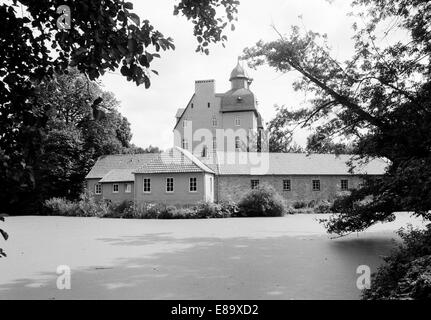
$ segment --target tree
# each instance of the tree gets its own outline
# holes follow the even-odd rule
[[[93,81],[106,71],[120,69],[121,74],[129,81],[134,81],[137,85],[144,84],[147,89],[150,85],[149,75],[152,59],[160,57],[159,51],[174,49],[173,40],[155,29],[148,20],[141,19],[134,13],[132,3],[119,0],[96,0],[89,2],[85,0],[43,0],[39,1],[13,0],[8,4],[0,4],[0,17],[2,24],[0,37],[0,178],[15,195],[12,200],[19,200],[20,194],[34,189],[34,178],[35,156],[42,147],[42,130],[49,118],[44,110],[45,106],[37,101],[36,89],[41,82],[48,80],[56,73],[67,73],[69,67],[75,67]],[[174,14],[182,14],[194,24],[194,33],[198,42],[197,51],[208,53],[208,44],[218,42],[223,42],[228,39],[222,30],[236,18],[238,0],[182,0],[174,8]],[[57,12],[59,6],[70,9],[71,29],[59,28],[57,22],[65,15]],[[216,9],[221,7],[225,9],[226,16],[222,16]],[[96,108],[94,114],[102,114]]]
[[[291,128],[298,119],[298,114],[289,110],[285,106],[281,106],[276,105],[275,108],[277,112],[275,117],[269,122],[267,128],[269,135],[269,152],[276,152],[287,153],[285,152],[299,153],[304,152],[303,148],[297,144],[293,142],[293,133],[294,129]]]
[[[394,218],[393,213],[400,210],[411,210],[417,215],[429,219],[431,206],[431,70],[430,66],[431,48],[431,21],[428,15],[431,9],[431,3],[427,1],[395,0],[356,0],[352,3],[366,24],[362,29],[354,24],[355,55],[346,62],[340,62],[331,57],[326,35],[310,31],[302,33],[298,27],[293,27],[289,36],[279,35],[279,39],[266,43],[260,40],[254,47],[245,49],[244,57],[250,60],[250,65],[254,67],[266,63],[278,71],[285,72],[295,70],[300,76],[294,85],[297,90],[309,90],[312,96],[310,107],[299,110],[296,114],[301,118],[300,125],[306,125],[317,121],[324,122],[321,126],[332,138],[339,136],[350,139],[357,146],[355,150],[364,161],[376,157],[387,159],[390,163],[384,175],[377,179],[367,178],[362,187],[338,203],[342,214],[334,217],[327,223],[328,231],[342,234],[362,230],[379,221],[387,221]],[[382,37],[386,37],[395,30],[408,33],[408,40],[395,41],[381,48],[385,41],[379,42],[379,31],[383,24],[391,22]]]
[[[132,148],[130,141],[132,137],[129,122],[117,111],[119,104],[112,93],[102,91],[99,86],[74,69],[70,69],[68,73],[61,75],[55,74],[52,80],[41,82],[37,87],[37,103],[43,107],[37,111],[48,119],[38,128],[41,132],[40,149],[33,154],[32,160],[34,164],[32,169],[34,182],[34,187],[22,191],[16,199],[15,190],[5,190],[0,197],[5,210],[14,210],[14,214],[40,212],[45,200],[54,197],[63,197],[73,200],[78,198],[82,191],[84,177],[94,164],[98,157],[107,154],[130,153]]]
[[[340,154],[354,154],[355,150],[353,145],[342,142],[335,142],[323,132],[318,127],[315,132],[310,135],[307,139],[307,144],[306,148],[307,152],[312,153],[319,153]]]
[[[7,240],[8,239],[8,235],[4,230],[0,228],[0,233],[2,236],[4,240]],[[0,258],[5,257],[6,257],[6,253],[4,252],[2,248],[0,248]],[[4,221],[4,217],[2,216],[0,216],[0,221]]]
[[[9,4],[0,4],[0,18],[2,25],[0,33],[0,180],[6,185],[13,196],[7,203],[18,203],[22,195],[35,190],[35,156],[41,150],[42,130],[48,119],[45,112],[39,112],[44,106],[37,105],[35,87],[42,81],[51,77],[56,73],[67,73],[68,67],[75,67],[93,81],[107,70],[115,70],[119,68],[123,76],[139,85],[143,83],[147,89],[150,85],[149,70],[157,75],[157,71],[150,69],[152,60],[160,57],[158,51],[174,49],[173,41],[154,28],[148,20],[142,20],[133,11],[133,4],[122,0],[42,0],[38,1],[24,0],[14,0]],[[174,14],[182,14],[194,24],[194,33],[198,42],[197,51],[209,53],[208,44],[228,40],[223,31],[229,22],[234,30],[232,22],[236,17],[238,0],[181,0],[174,8]],[[70,20],[70,29],[58,28],[59,17],[62,21],[66,14]],[[227,17],[220,17],[215,10],[223,6]],[[70,15],[64,11],[70,9]],[[25,12],[24,17],[18,12]]]

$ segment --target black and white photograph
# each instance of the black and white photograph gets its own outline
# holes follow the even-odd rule
[[[159,319],[181,319],[236,316],[249,319],[264,319],[264,301],[325,300],[362,301],[367,300],[431,300],[431,1],[421,0],[0,0],[0,300],[118,300],[161,301]]]

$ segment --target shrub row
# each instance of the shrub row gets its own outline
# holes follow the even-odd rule
[[[230,201],[225,201],[218,203],[201,202],[194,206],[187,208],[179,208],[162,204],[152,203],[140,203],[135,205],[133,201],[125,201],[118,203],[113,203],[105,201],[96,201],[92,195],[87,192],[81,195],[79,201],[73,202],[63,198],[53,198],[44,202],[47,209],[47,214],[53,215],[72,216],[89,216],[111,218],[159,219],[189,219],[212,218],[241,217],[267,217],[282,216],[286,214],[324,212],[331,212],[331,204],[328,202],[311,202],[307,203],[303,202],[296,202],[291,205],[287,205],[285,201],[271,186],[266,185],[262,185],[247,193],[237,204]]]

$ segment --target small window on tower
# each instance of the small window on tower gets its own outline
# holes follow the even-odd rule
[[[240,137],[236,136],[238,137],[235,137],[235,149],[236,151],[240,151],[241,148]]]
[[[192,102],[191,107],[192,108],[194,108],[194,104]]]
[[[240,117],[236,117],[235,120],[235,124],[236,126],[240,126],[241,125],[241,121]]]
[[[213,137],[213,152],[216,152],[217,148],[217,138],[215,137]]]
[[[215,127],[218,125],[217,120],[218,119],[214,116],[213,115],[212,122],[212,126]]]
[[[182,142],[182,148],[186,150],[188,150],[188,141],[185,139],[183,139]]]
[[[207,106],[208,104],[208,108],[210,108],[210,102],[208,102]]]
[[[201,157],[205,158],[206,156],[207,158],[207,146],[203,146],[201,154]]]
[[[243,99],[242,98],[240,95],[238,98],[237,96],[237,102],[240,103],[241,103]]]

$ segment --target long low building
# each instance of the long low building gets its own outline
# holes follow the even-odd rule
[[[97,198],[114,201],[133,200],[137,202],[150,202],[181,206],[192,205],[200,201],[216,202],[229,200],[238,201],[245,193],[261,184],[271,185],[287,202],[332,200],[339,194],[358,187],[363,179],[363,175],[377,176],[383,174],[387,163],[379,159],[372,160],[365,164],[357,162],[354,169],[350,170],[349,161],[355,162],[351,155],[288,153],[236,153],[218,152],[214,158],[203,160],[181,148],[175,147],[167,152],[159,154],[109,155],[100,158],[86,177],[87,186]]]

